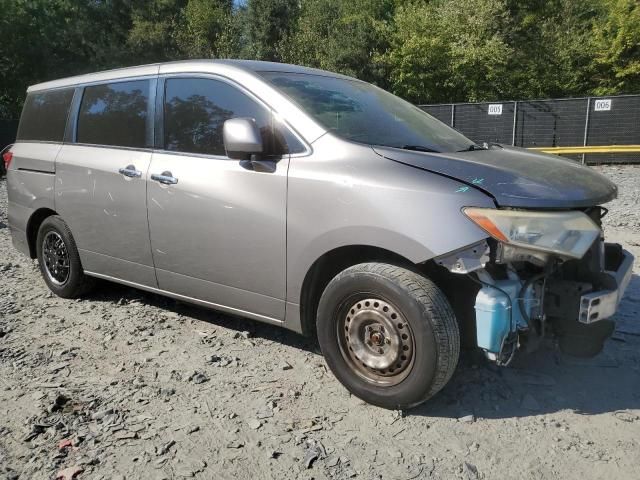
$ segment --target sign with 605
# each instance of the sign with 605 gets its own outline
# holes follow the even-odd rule
[[[610,111],[612,106],[612,100],[610,99],[596,99],[595,102],[594,107],[594,111]]]

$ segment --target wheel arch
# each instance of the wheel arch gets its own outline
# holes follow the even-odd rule
[[[33,212],[28,221],[26,231],[29,253],[30,258],[35,259],[37,255],[37,251],[36,242],[39,228],[46,218],[58,214],[52,209],[44,207],[38,209]]]
[[[315,336],[315,319],[319,301],[322,294],[329,282],[340,272],[351,266],[361,263],[370,262],[386,262],[412,269],[417,269],[413,262],[400,254],[380,247],[367,245],[348,245],[335,248],[323,254],[311,265],[304,278],[302,285],[300,299],[300,320],[302,333],[307,336]]]
[[[474,300],[479,288],[476,282],[472,281],[467,275],[454,274],[439,266],[431,259],[417,264],[404,256],[390,250],[375,246],[363,245],[350,245],[338,247],[325,253],[314,262],[305,275],[301,290],[299,309],[301,330],[304,335],[313,337],[316,333],[315,328],[316,317],[319,300],[328,283],[340,272],[358,263],[373,262],[382,262],[389,263],[415,271],[429,278],[442,290],[452,306],[461,332],[463,347],[468,348],[475,348],[476,342]]]

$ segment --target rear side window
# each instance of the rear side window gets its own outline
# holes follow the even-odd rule
[[[210,79],[186,78],[166,79],[165,88],[164,125],[164,146],[166,150],[224,156],[226,154],[222,134],[224,122],[228,119],[239,117],[249,117],[255,120],[261,132],[266,155],[281,155],[288,152],[288,143],[282,129],[274,126],[274,119],[270,111],[236,88],[224,82]],[[287,132],[291,137],[289,144],[296,138]]]
[[[149,93],[150,83],[147,79],[139,81],[123,82],[86,87],[82,99],[78,119],[77,136],[76,141],[79,143],[142,148],[150,146],[147,141],[147,121],[149,121]]]
[[[43,92],[29,93],[26,98],[17,134],[17,141],[43,141],[62,142],[69,110],[75,89],[65,89]]]

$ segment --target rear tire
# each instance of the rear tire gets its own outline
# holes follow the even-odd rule
[[[95,284],[95,279],[85,276],[76,245],[68,225],[63,221],[61,217],[56,215],[46,218],[39,227],[36,243],[38,261],[41,272],[46,284],[53,293],[63,298],[77,298],[89,292]]]
[[[398,266],[380,263],[363,263],[346,269],[331,280],[320,299],[317,317],[318,340],[327,363],[338,380],[352,393],[366,402],[385,408],[404,409],[418,405],[435,395],[450,379],[458,362],[460,347],[459,329],[453,311],[444,294],[432,281],[418,273]]]

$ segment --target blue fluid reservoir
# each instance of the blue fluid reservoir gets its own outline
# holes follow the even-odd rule
[[[511,280],[496,281],[495,284],[500,290],[490,286],[485,286],[478,292],[475,303],[476,321],[477,343],[480,348],[493,353],[500,353],[502,343],[512,329],[516,329],[521,320],[521,316],[517,302],[517,296],[520,286],[519,282]],[[513,312],[513,323],[511,316]]]

